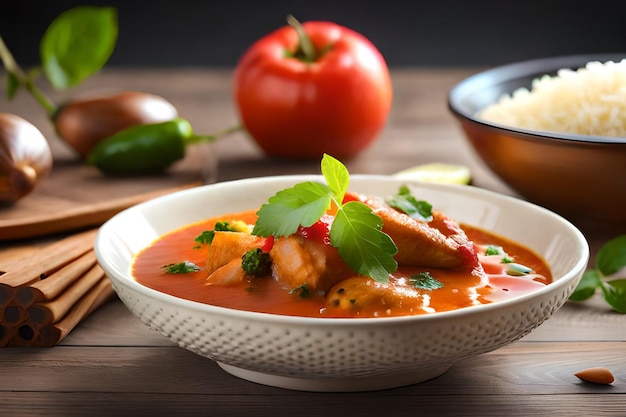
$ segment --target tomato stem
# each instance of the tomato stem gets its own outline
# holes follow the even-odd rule
[[[301,52],[302,60],[306,62],[315,62],[317,58],[316,50],[310,38],[307,34],[302,25],[293,15],[287,15],[287,23],[295,29],[298,35],[299,41],[299,50],[293,55],[298,56],[298,52]]]

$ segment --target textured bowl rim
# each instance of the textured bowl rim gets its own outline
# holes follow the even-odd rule
[[[245,182],[260,184],[273,182],[277,179],[298,181],[315,179],[322,180],[320,175],[280,175],[234,180],[196,187],[179,191],[143,202],[120,212],[103,224],[98,231],[94,248],[97,258],[113,282],[117,281],[150,298],[187,309],[217,316],[280,324],[295,324],[305,326],[365,326],[397,324],[412,320],[416,323],[453,319],[460,316],[467,317],[526,303],[531,299],[540,297],[572,283],[585,268],[589,258],[589,246],[582,232],[566,219],[550,210],[520,199],[470,185],[437,184],[403,180],[403,182],[415,183],[433,190],[462,193],[513,202],[540,213],[565,227],[576,239],[581,255],[575,264],[563,275],[543,288],[509,299],[488,304],[476,305],[453,310],[429,314],[389,317],[365,318],[325,318],[281,315],[268,313],[240,310],[188,300],[161,292],[140,284],[127,273],[120,273],[116,268],[109,268],[103,255],[104,250],[102,246],[105,234],[109,233],[118,219],[130,213],[152,206],[161,204],[169,199],[200,192],[208,187],[227,187],[233,184]],[[353,179],[389,180],[394,178],[386,175],[352,174]]]
[[[610,60],[616,62],[626,59],[626,53],[607,53],[603,54],[592,54],[570,55],[533,59],[498,66],[474,74],[462,80],[450,89],[447,97],[448,107],[453,114],[462,119],[468,120],[492,130],[503,131],[521,138],[534,141],[547,140],[565,143],[575,142],[579,144],[595,145],[602,144],[622,145],[626,144],[626,137],[611,137],[594,135],[568,134],[530,130],[487,121],[477,116],[476,112],[471,114],[459,104],[462,98],[487,86],[522,77],[532,76],[536,78],[545,74],[552,73],[561,68],[575,68],[583,66],[587,63],[593,61],[605,62]]]

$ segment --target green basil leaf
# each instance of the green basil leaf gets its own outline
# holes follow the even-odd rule
[[[621,235],[611,240],[603,245],[598,252],[596,258],[596,267],[603,275],[608,276],[612,275],[616,273],[626,266],[626,235]]]
[[[17,76],[12,72],[8,72],[7,76],[6,87],[6,91],[8,100],[12,100],[15,96],[21,85]]]
[[[590,270],[585,271],[574,292],[570,295],[569,299],[573,301],[583,301],[588,299],[592,297],[595,292],[597,287],[601,285],[601,277],[597,270],[590,269]]]
[[[118,22],[116,9],[111,7],[80,6],[68,10],[57,17],[46,30],[40,44],[40,53],[42,65],[47,78],[54,87],[60,89],[68,88],[78,84],[101,69],[107,62],[114,50],[118,34]]]
[[[604,296],[607,303],[616,311],[620,313],[626,313],[626,279],[619,279],[606,282],[603,288]]]

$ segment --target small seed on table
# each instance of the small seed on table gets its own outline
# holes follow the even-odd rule
[[[612,373],[608,369],[604,368],[597,367],[595,368],[591,368],[585,369],[575,373],[574,375],[580,379],[587,382],[599,384],[612,384],[615,379]]]

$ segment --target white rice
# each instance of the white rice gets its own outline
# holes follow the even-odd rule
[[[541,131],[613,137],[626,137],[626,59],[619,62],[608,61],[604,64],[600,62],[590,62],[578,70],[560,69],[555,77],[545,75],[532,81],[531,90],[522,88],[502,97],[498,102],[485,109],[480,115],[483,119],[503,125]]]

